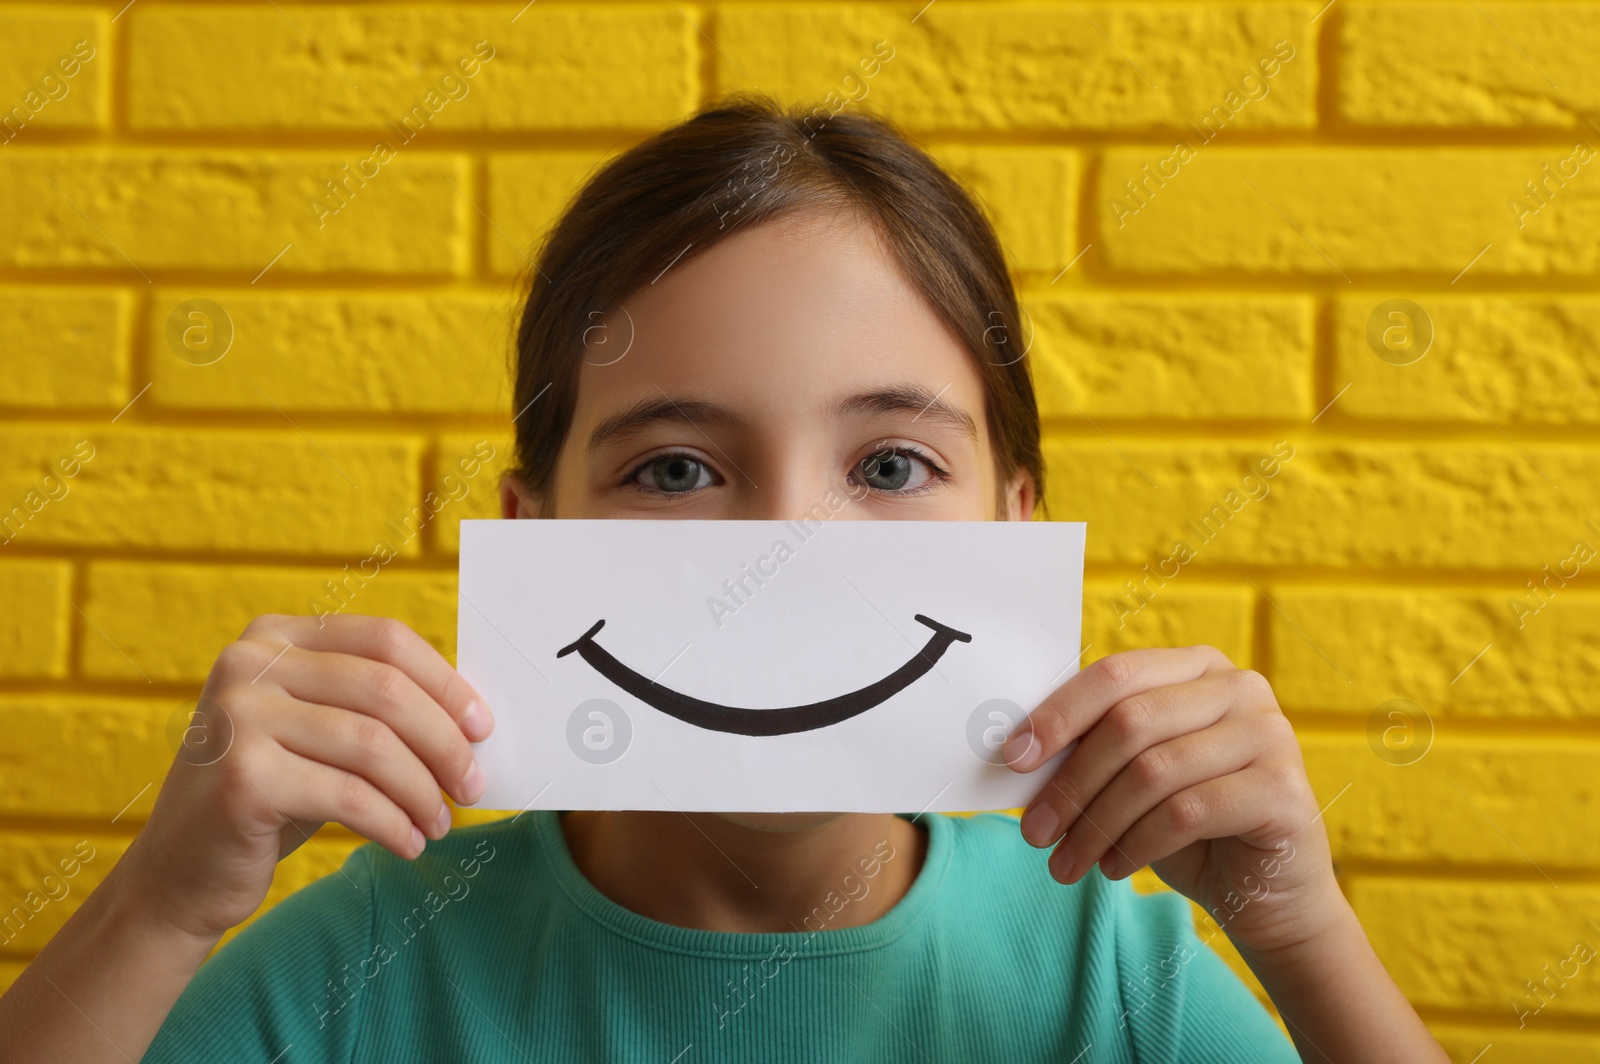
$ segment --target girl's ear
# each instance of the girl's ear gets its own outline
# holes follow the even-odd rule
[[[1012,521],[1032,521],[1037,500],[1036,495],[1036,484],[1032,474],[1025,469],[1019,469],[1007,486],[1004,495],[1000,519]]]
[[[538,500],[519,477],[512,473],[507,473],[502,478],[499,485],[501,506],[501,515],[503,519],[523,519],[540,517],[542,509]]]

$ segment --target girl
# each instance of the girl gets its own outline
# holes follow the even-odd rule
[[[1095,661],[1055,690],[1008,742],[1007,761],[1021,773],[1079,742],[1022,815],[708,814],[542,810],[455,832],[442,793],[470,804],[485,787],[470,745],[491,733],[493,712],[427,642],[393,619],[260,616],[219,656],[202,693],[198,720],[232,741],[221,758],[179,753],[147,824],[115,868],[0,1002],[6,1061],[780,1060],[1287,1061],[1295,1053],[1249,992],[1197,937],[1180,896],[1136,896],[1122,880],[1144,865],[1213,914],[1277,1004],[1303,1060],[1438,1062],[1445,1057],[1379,964],[1340,889],[1294,735],[1265,680],[1205,646],[1130,651]],[[742,96],[645,141],[604,166],[573,201],[543,247],[514,353],[517,465],[500,487],[504,518],[794,518],[832,490],[852,497],[840,518],[1030,520],[1043,486],[1038,417],[1017,337],[1018,307],[998,241],[975,203],[926,156],[874,118],[786,111],[765,99]],[[341,869],[278,904],[202,967],[221,934],[258,908],[280,859],[328,820],[371,838]]]

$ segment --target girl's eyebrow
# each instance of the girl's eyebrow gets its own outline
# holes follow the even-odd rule
[[[679,422],[693,427],[704,435],[704,426],[738,429],[745,427],[746,421],[730,408],[707,400],[684,397],[676,399],[662,392],[658,397],[641,399],[630,407],[601,421],[590,435],[585,449],[591,453],[605,445],[626,437],[658,422]],[[847,396],[834,404],[831,413],[837,419],[851,416],[913,413],[912,422],[924,420],[954,428],[976,444],[978,437],[975,421],[967,412],[942,399],[944,389],[935,392],[918,383],[911,382]]]
[[[967,412],[945,401],[942,397],[945,389],[934,392],[917,383],[907,383],[845,397],[834,405],[833,412],[836,417],[866,414],[891,414],[914,412],[913,421],[926,420],[952,427],[977,444],[978,437],[975,421]]]
[[[648,425],[664,421],[682,422],[703,432],[702,425],[725,428],[742,428],[746,422],[731,409],[709,401],[689,398],[674,399],[662,392],[659,397],[642,399],[623,411],[600,422],[591,434],[585,450],[592,453],[602,446],[637,432]]]

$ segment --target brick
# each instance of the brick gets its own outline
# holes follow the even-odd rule
[[[0,406],[51,408],[96,407],[116,409],[128,400],[128,333],[132,302],[127,293],[116,290],[0,287],[0,319],[6,322],[10,349],[6,371],[0,378]]]
[[[1277,606],[1268,627],[1276,691],[1285,705],[1298,709],[1366,714],[1390,698],[1407,697],[1437,716],[1488,719],[1594,721],[1600,714],[1594,693],[1600,686],[1600,560],[1599,556],[1563,586],[1552,579],[1543,601],[1509,579],[1495,589],[1278,585],[1270,591]],[[1573,543],[1551,535],[1540,529],[1535,542],[1558,578]],[[1580,527],[1573,533],[1599,551],[1600,538]],[[1528,563],[1524,579],[1543,578],[1542,567]]]
[[[414,153],[395,156],[368,182],[352,174],[369,151],[216,151],[192,149],[71,149],[19,150],[0,157],[0,266],[21,269],[102,268],[145,281],[152,270],[195,269],[229,272],[245,283],[263,274],[272,281],[287,274],[337,271],[449,275],[463,273],[469,264],[473,207],[462,195],[469,183],[465,158]],[[341,200],[326,185],[337,180],[345,190]]]
[[[37,129],[90,129],[107,127],[109,115],[110,15],[97,11],[9,5],[0,14],[0,145],[7,145]]]
[[[1108,149],[1095,191],[1101,261],[1108,269],[1143,274],[1237,272],[1244,274],[1304,274],[1342,281],[1362,274],[1417,272],[1447,282],[1471,266],[1467,277],[1590,274],[1600,268],[1600,246],[1587,237],[1600,222],[1600,172],[1600,155],[1594,155],[1536,212],[1523,183],[1543,178],[1542,165],[1556,166],[1571,155],[1571,146],[1471,148],[1195,147],[1194,156],[1159,187],[1152,181],[1140,208],[1123,187],[1153,155],[1145,149]],[[1521,212],[1508,206],[1518,196],[1528,206]]]
[[[453,574],[393,570],[365,552],[345,562],[317,567],[286,568],[100,561],[90,565],[83,610],[105,637],[86,636],[82,666],[88,677],[137,680],[143,675],[157,682],[199,683],[205,679],[222,648],[237,639],[252,618],[267,613],[320,616],[330,612],[394,617],[408,624],[447,657],[454,658],[456,591]],[[180,615],[165,609],[173,601],[186,604]],[[387,536],[394,544],[399,532]]]
[[[130,699],[88,695],[11,695],[0,698],[0,715],[8,742],[1,747],[0,815],[16,816],[74,817],[107,821],[128,806],[126,817],[134,821],[147,816],[186,729],[192,704],[178,697]]]
[[[1078,255],[1081,248],[1074,244],[1077,229],[1076,204],[1081,162],[1076,152],[1051,148],[982,146],[947,144],[933,146],[930,154],[973,192],[991,218],[1012,269],[1047,272],[1053,277]]]
[[[1353,124],[1407,127],[1532,127],[1581,129],[1587,136],[1586,116],[1600,110],[1600,92],[1587,73],[1600,66],[1600,5],[1593,3],[1374,3],[1352,0],[1336,21],[1336,47],[1341,60],[1336,97],[1340,119]]]
[[[1539,870],[1600,868],[1600,836],[1592,826],[1600,820],[1600,783],[1594,771],[1600,749],[1593,741],[1510,736],[1464,736],[1442,728],[1421,758],[1409,764],[1394,764],[1376,755],[1366,736],[1301,731],[1300,743],[1319,804],[1334,802],[1323,816],[1337,860],[1413,863],[1434,870],[1456,866],[1497,866],[1539,880]],[[1404,725],[1385,716],[1381,727]]]
[[[1430,294],[1411,300],[1423,309],[1424,321],[1402,310],[1400,319],[1380,307],[1405,295],[1379,292],[1339,299],[1335,307],[1336,385],[1351,384],[1329,416],[1465,422],[1484,426],[1486,418],[1495,424],[1592,425],[1600,421],[1600,299],[1586,296],[1449,296]],[[1417,361],[1398,366],[1385,359],[1407,360],[1416,356],[1417,348],[1392,352],[1378,339],[1383,358],[1368,341],[1369,320],[1375,319],[1380,329],[1395,328],[1401,342],[1415,345],[1430,327],[1433,341]]]
[[[1087,561],[1154,564],[1173,555],[1175,542],[1187,542],[1194,556],[1175,570],[1178,582],[1191,566],[1365,565],[1483,569],[1537,567],[1564,556],[1550,551],[1570,548],[1549,531],[1575,524],[1572,513],[1600,513],[1600,464],[1593,449],[1574,444],[1524,442],[1525,457],[1502,439],[1445,442],[1309,440],[1291,428],[1279,439],[1295,449],[1272,480],[1256,480],[1269,492],[1257,501],[1243,478],[1257,457],[1272,457],[1274,440],[1148,438],[1111,430],[1109,443],[1091,428],[1082,437],[1047,437],[1048,493],[1054,519],[1088,521]],[[1209,541],[1192,528],[1211,514]],[[1231,516],[1226,503],[1240,503]]]
[[[127,838],[91,831],[75,834],[55,831],[38,833],[0,832],[0,919],[0,968],[0,986],[13,981],[28,958],[39,951],[99,884],[127,849]],[[259,916],[291,893],[327,875],[337,875],[349,853],[365,841],[331,825],[314,834],[309,841],[279,862],[264,902],[250,917],[223,935],[216,948],[222,948]],[[62,874],[75,868],[70,878]]]
[[[476,826],[507,818],[508,814],[504,811],[472,808],[453,807],[453,823],[455,827]]]
[[[364,557],[387,519],[402,520],[423,498],[417,484],[421,441],[406,436],[379,436],[313,429],[304,436],[285,423],[283,430],[166,429],[99,426],[16,425],[0,427],[0,452],[8,456],[0,482],[0,521],[16,514],[59,458],[72,456],[76,444],[86,440],[88,460],[81,463],[66,495],[25,516],[19,539],[37,545],[344,553]],[[402,554],[415,555],[417,546],[408,543]]]
[[[147,333],[154,384],[148,402],[170,408],[390,412],[508,412],[510,401],[506,371],[510,328],[520,307],[504,295],[450,290],[372,294],[184,289],[157,291]],[[202,336],[212,347],[195,354],[183,348],[184,304],[199,297],[222,307],[234,337],[226,353],[214,362],[218,332],[228,325],[212,323]],[[176,327],[178,339],[174,349],[168,335]]]
[[[126,847],[126,840],[101,829],[79,833],[53,832],[26,834],[15,832],[0,832],[0,954],[13,958],[30,956],[42,948],[88,895],[103,881]]]
[[[434,450],[433,468],[435,478],[442,478],[448,467],[468,456],[483,452],[479,450],[485,443],[493,449],[493,456],[485,461],[485,468],[477,475],[469,493],[456,505],[442,511],[432,528],[434,550],[452,556],[459,554],[459,522],[464,519],[500,519],[499,481],[514,460],[513,442],[510,438],[492,434],[486,438],[483,434],[445,434],[437,440]]]
[[[1502,1028],[1488,1025],[1478,1028],[1441,1024],[1430,1024],[1430,1030],[1455,1064],[1472,1064],[1489,1059],[1484,1051],[1492,1045],[1495,1064],[1547,1064],[1551,1061],[1560,1061],[1564,1064],[1600,1064],[1600,1041],[1592,1034],[1529,1030],[1523,1029],[1511,1033]]]
[[[63,678],[67,672],[72,607],[62,593],[72,594],[71,566],[64,562],[16,559],[0,562],[0,601],[8,606],[0,614],[0,678]]]
[[[1227,129],[1309,129],[1314,122],[1315,51],[1309,26],[1315,5],[1292,3],[1084,3],[1080,9],[1019,3],[965,3],[947,0],[924,10],[912,25],[898,7],[836,3],[731,5],[717,12],[717,85],[725,91],[749,87],[751,81],[787,100],[826,102],[832,92],[843,107],[869,107],[912,129],[1026,131],[1180,128],[1222,105],[1230,92],[1239,93]],[[1280,39],[1295,49],[1292,60],[1263,81],[1258,64]],[[874,44],[882,39],[888,60],[873,70]]]
[[[687,116],[696,100],[699,36],[686,13],[652,4],[536,6],[519,12],[520,2],[490,7],[442,5],[281,5],[281,10],[231,6],[204,9],[160,8],[133,12],[129,32],[129,121],[139,129],[372,130],[388,135],[419,107],[410,132],[421,139],[436,131],[651,129]]]
[[[1143,590],[1137,598],[1126,587],[1126,580],[1142,576],[1137,572],[1123,578],[1093,578],[1085,581],[1083,639],[1092,648],[1083,654],[1083,666],[1109,654],[1140,647],[1164,647],[1208,644],[1219,648],[1241,667],[1248,667],[1252,657],[1253,592],[1249,587],[1198,583],[1188,586],[1174,585],[1170,590],[1153,594]]]
[[[611,153],[588,151],[545,151],[541,152],[497,154],[490,158],[488,166],[488,211],[492,221],[487,239],[490,266],[496,273],[532,277],[535,254],[548,230],[554,225],[564,207],[589,176],[611,157]]]
[[[1572,882],[1557,888],[1537,878],[1535,882],[1467,882],[1401,877],[1359,877],[1351,883],[1350,898],[1379,956],[1408,1000],[1420,1008],[1479,1009],[1504,1021],[1516,1022],[1519,1012],[1539,1006],[1525,982],[1539,982],[1571,956],[1577,941],[1600,953],[1600,935],[1587,921],[1600,911],[1600,887]],[[1592,966],[1569,961],[1566,970],[1579,972],[1562,987],[1553,977],[1554,997],[1525,1024],[1534,1027],[1560,1017],[1593,1017],[1600,1014],[1600,983]]]
[[[1311,299],[1299,296],[1078,294],[1028,292],[1023,301],[1033,324],[1032,368],[1041,417],[1081,421],[1085,418],[1292,419],[1312,416],[1313,308]]]

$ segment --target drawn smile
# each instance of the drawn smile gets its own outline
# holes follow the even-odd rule
[[[597,672],[639,700],[683,722],[710,730],[753,736],[773,736],[813,730],[842,722],[886,701],[931,670],[954,642],[971,642],[972,636],[919,614],[914,619],[934,631],[927,644],[894,672],[864,687],[824,701],[775,709],[755,709],[727,706],[705,701],[658,684],[627,666],[593,640],[606,621],[598,620],[582,637],[557,652],[558,659],[575,651]]]

